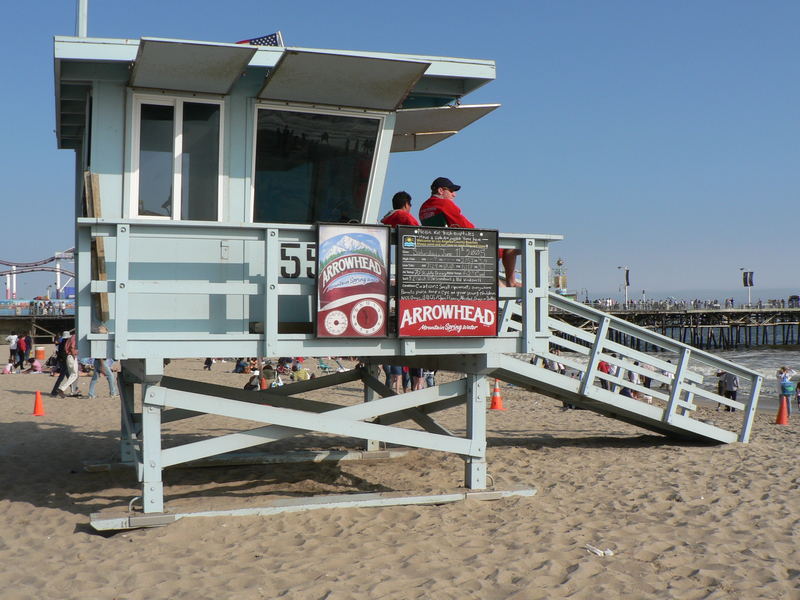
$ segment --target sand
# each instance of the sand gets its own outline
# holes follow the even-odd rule
[[[679,599],[800,598],[800,485],[798,415],[786,426],[774,425],[774,414],[757,415],[751,443],[716,446],[680,443],[586,411],[561,411],[559,402],[508,385],[501,388],[507,410],[488,413],[488,468],[496,487],[527,486],[539,490],[535,497],[427,506],[324,510],[265,517],[191,518],[163,527],[100,535],[89,526],[90,512],[124,506],[141,492],[132,471],[86,472],[83,461],[108,461],[118,455],[119,410],[101,379],[98,398],[51,399],[52,379],[46,375],[0,375],[0,596],[3,600],[64,598],[133,599],[187,598],[412,599],[662,598]],[[402,458],[384,461],[168,470],[164,477],[168,511],[257,506],[266,498],[364,491],[438,491],[463,486],[463,462],[456,457],[416,449]],[[225,433],[241,425],[230,420],[207,416],[172,426],[165,444]],[[224,373],[232,363],[218,364],[204,373],[201,361],[179,360],[168,366],[168,374],[242,387],[247,376]],[[358,441],[311,435],[279,443],[279,448],[361,448]],[[339,387],[336,402],[359,402],[361,391],[355,383]],[[464,412],[454,409],[441,417],[445,425],[462,431]],[[31,416],[36,388],[44,392],[45,417]],[[740,419],[740,415],[702,410],[713,420]],[[587,544],[614,554],[598,556],[585,548]],[[80,378],[81,391],[86,395],[89,378]]]

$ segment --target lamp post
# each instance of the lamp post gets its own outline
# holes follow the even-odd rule
[[[748,308],[751,304],[751,289],[753,286],[753,271],[748,271],[743,267],[739,269],[742,273],[742,278],[743,286],[747,288],[748,294]]]
[[[624,283],[625,305],[626,310],[628,306],[628,288],[630,284],[629,272],[630,270],[628,266],[617,266],[618,269],[624,270]]]

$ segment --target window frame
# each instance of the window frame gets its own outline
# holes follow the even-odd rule
[[[129,157],[131,167],[129,173],[129,191],[128,218],[152,220],[185,221],[181,217],[183,196],[182,189],[183,111],[184,103],[197,103],[218,105],[220,109],[219,120],[217,182],[217,207],[215,220],[201,222],[221,222],[223,218],[223,210],[224,176],[223,172],[225,139],[225,122],[226,102],[224,98],[208,97],[193,95],[158,95],[138,93],[132,94],[131,111],[131,141]],[[170,216],[146,215],[139,215],[139,171],[141,128],[141,105],[171,106],[174,110],[172,171],[172,202]]]
[[[386,135],[386,120],[390,113],[381,111],[340,107],[324,107],[288,102],[272,102],[256,99],[252,113],[252,122],[250,148],[251,154],[249,180],[250,178],[248,205],[246,213],[250,223],[254,223],[255,199],[256,164],[258,124],[258,113],[259,109],[281,110],[287,112],[319,114],[360,118],[378,120],[378,125],[375,147],[370,168],[370,174],[364,204],[360,218],[360,222],[365,222],[376,177],[376,170],[387,139],[391,142],[392,134]]]

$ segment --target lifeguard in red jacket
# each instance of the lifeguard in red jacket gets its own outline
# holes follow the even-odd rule
[[[400,191],[395,194],[392,199],[393,210],[386,214],[381,221],[381,223],[395,227],[399,225],[419,226],[420,224],[411,212],[412,198],[406,191]]]
[[[457,193],[461,188],[446,177],[438,177],[431,184],[431,197],[420,206],[419,215],[422,225],[437,227],[475,228],[474,224],[465,217],[454,201]],[[519,251],[515,249],[500,250],[499,253],[505,272],[507,287],[520,287],[521,283],[516,278],[515,269],[516,261]]]

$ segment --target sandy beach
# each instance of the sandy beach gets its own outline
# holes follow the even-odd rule
[[[118,457],[119,408],[101,379],[98,399],[49,397],[54,380],[46,375],[8,375],[0,377],[0,532],[0,597],[4,599],[221,599],[449,599],[642,598],[687,599],[800,598],[800,472],[798,454],[800,416],[794,415],[789,426],[774,425],[775,414],[758,414],[750,443],[716,446],[682,443],[585,411],[562,411],[560,402],[507,385],[501,387],[506,410],[488,412],[488,470],[497,488],[536,487],[536,496],[487,502],[469,501],[445,505],[323,510],[274,516],[183,519],[168,526],[100,535],[89,526],[90,512],[124,507],[141,492],[132,469],[86,472],[83,461],[111,461]],[[428,492],[463,486],[463,462],[457,457],[415,449],[397,460],[170,470],[164,474],[167,511],[255,507],[266,498],[369,491]],[[241,422],[208,416],[171,425],[165,445],[241,429]],[[202,370],[202,360],[177,360],[168,365],[167,374],[240,387],[248,376],[228,373],[233,363],[215,363],[211,372]],[[275,443],[277,450],[362,448],[358,440],[313,435]],[[324,399],[347,404],[361,401],[361,387],[349,383]],[[441,422],[459,433],[464,430],[463,408],[442,413]],[[34,390],[43,391],[45,416],[33,417]],[[711,420],[740,419],[740,415],[703,409]],[[609,552],[600,557],[586,549],[587,544]],[[89,377],[80,377],[80,389],[86,397]]]

